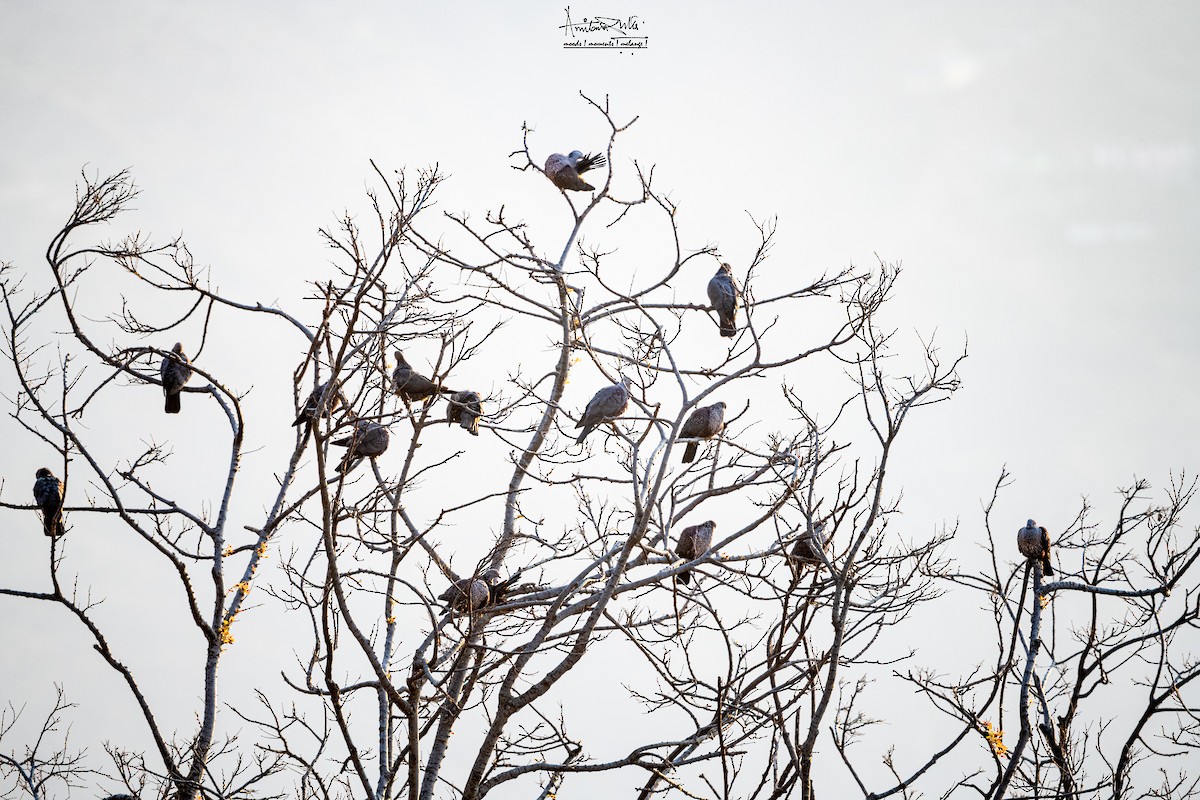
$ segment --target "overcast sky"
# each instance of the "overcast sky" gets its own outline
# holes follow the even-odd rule
[[[693,248],[716,242],[731,260],[753,253],[750,218],[778,217],[778,242],[765,271],[780,282],[881,258],[906,267],[888,321],[906,334],[934,332],[950,352],[969,342],[961,393],[916,421],[898,461],[908,526],[918,532],[961,519],[965,535],[978,529],[980,503],[1005,463],[1016,481],[997,510],[1015,529],[1030,515],[1052,527],[1072,519],[1084,494],[1105,514],[1115,508],[1114,490],[1138,475],[1161,487],[1172,470],[1200,468],[1200,428],[1196,416],[1200,355],[1200,172],[1200,11],[1193,3],[774,3],[648,2],[571,5],[571,17],[635,15],[648,47],[639,51],[564,50],[564,3],[118,3],[0,2],[0,260],[45,279],[42,252],[69,210],[80,168],[108,173],[128,166],[143,192],[127,225],[165,237],[181,232],[220,286],[243,299],[295,303],[329,264],[317,231],[345,209],[363,211],[372,158],[386,170],[438,163],[450,176],[441,205],[479,215],[508,201],[518,178],[507,155],[520,146],[523,121],[535,128],[534,153],[601,147],[605,131],[577,93],[609,97],[617,119],[639,116],[618,155],[656,165],[656,181],[684,210]],[[53,459],[10,422],[3,422],[4,498],[25,500],[36,468]],[[48,691],[55,669],[32,675],[18,661],[59,657],[49,639],[28,653],[0,652],[0,701]],[[45,546],[34,520],[6,511],[1,534],[23,552]],[[0,390],[11,398],[16,385],[5,371]]]

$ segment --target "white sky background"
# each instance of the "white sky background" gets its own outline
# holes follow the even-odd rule
[[[572,17],[637,14],[650,46],[645,52],[563,51],[562,2],[333,6],[329,4],[0,3],[0,259],[46,279],[42,252],[68,212],[80,167],[106,174],[129,165],[143,193],[118,229],[142,228],[161,240],[182,231],[199,263],[212,265],[213,282],[238,298],[298,306],[307,281],[325,275],[330,254],[316,234],[346,208],[366,219],[371,157],[386,171],[438,163],[451,175],[439,206],[475,216],[518,199],[521,216],[554,218],[559,196],[508,166],[527,120],[535,155],[602,146],[602,123],[577,95],[610,96],[617,121],[640,116],[615,155],[618,170],[654,162],[656,185],[680,205],[687,247],[716,243],[735,266],[753,253],[754,233],[747,216],[779,218],[777,244],[763,274],[796,284],[845,265],[901,260],[906,270],[886,319],[904,333],[936,331],[948,356],[969,338],[964,388],[953,400],[915,418],[902,442],[893,489],[905,488],[905,531],[918,536],[961,519],[964,553],[978,535],[980,503],[1005,463],[1016,478],[997,510],[1015,531],[1029,515],[1054,528],[1072,519],[1084,494],[1105,514],[1115,510],[1115,489],[1139,474],[1161,488],[1171,470],[1200,468],[1200,433],[1193,402],[1198,388],[1200,59],[1195,46],[1200,12],[1188,5],[928,3],[764,4],[745,10],[714,3],[572,4]],[[96,658],[86,647],[63,652],[67,621],[6,599],[0,606],[6,640],[27,643],[0,653],[0,700],[45,700],[69,662]],[[36,468],[54,460],[10,422],[2,422],[4,499],[26,501]],[[15,566],[45,546],[36,517],[5,512],[0,530]],[[240,354],[244,385],[285,380],[301,349],[281,333],[278,376],[250,378],[256,364]],[[190,440],[161,419],[161,396],[147,390],[146,415],[184,453]],[[94,691],[113,691],[116,706],[128,702],[109,674],[68,695],[95,704]],[[581,407],[596,385],[581,374],[571,386]],[[279,396],[272,412],[290,414],[290,397]],[[10,397],[16,389],[6,371],[0,389]],[[787,320],[803,338],[805,319]]]

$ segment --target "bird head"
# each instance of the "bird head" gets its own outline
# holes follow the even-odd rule
[[[715,520],[708,520],[703,524],[711,530],[715,530],[716,524]]]
[[[489,568],[483,572],[480,576],[484,581],[490,585],[494,585],[498,583],[500,579],[500,574],[498,570],[494,568]]]
[[[576,165],[584,156],[583,152],[576,150],[569,152],[567,157],[571,164]]]
[[[37,470],[36,475],[37,478],[51,477],[52,473],[50,469],[44,467]]]
[[[172,352],[178,354],[182,354],[183,350],[182,342],[176,342],[172,349]]]
[[[1027,522],[1027,527],[1033,528],[1038,526],[1034,519],[1028,519]]]

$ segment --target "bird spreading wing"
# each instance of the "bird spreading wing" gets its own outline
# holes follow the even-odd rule
[[[606,162],[604,154],[584,154],[580,151],[576,150],[566,155],[555,153],[548,157],[545,166],[545,174],[555,185],[564,190],[581,191],[594,191],[595,187],[583,180],[580,176],[589,170],[603,166]]]
[[[625,412],[629,404],[632,381],[629,377],[623,377],[620,382],[598,391],[588,403],[583,414],[575,427],[584,429],[577,439],[580,444],[597,425],[615,420]]]
[[[180,413],[180,392],[192,375],[193,370],[187,357],[184,353],[182,343],[176,343],[172,349],[171,353],[163,358],[160,368],[160,374],[165,397],[165,413]]]
[[[704,555],[711,548],[716,521],[709,520],[698,525],[685,528],[679,536],[675,552],[686,561],[691,561]],[[691,579],[690,570],[682,570],[677,577],[679,582],[685,585],[689,584]]]
[[[680,438],[688,438],[711,439],[721,434],[724,427],[724,415],[727,403],[719,402],[709,406],[695,409],[685,422],[680,431]],[[697,453],[698,443],[690,442],[686,445],[682,461],[687,464],[693,461]]]
[[[64,485],[49,469],[44,467],[37,470],[33,493],[35,503],[41,511],[44,534],[51,537],[61,536],[66,532],[63,517],[63,508]]]
[[[718,316],[720,328],[720,336],[725,337],[734,337],[736,333],[736,320],[740,297],[740,292],[734,280],[731,267],[726,263],[722,263],[718,271],[710,280],[707,287],[707,291],[710,302]]]

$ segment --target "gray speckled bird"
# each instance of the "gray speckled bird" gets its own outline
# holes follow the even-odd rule
[[[53,537],[65,534],[62,508],[63,504],[64,485],[49,469],[44,467],[37,470],[35,483],[33,487],[33,496],[36,504],[42,513],[44,535]]]
[[[454,581],[438,598],[444,601],[451,610],[462,613],[473,613],[482,609],[487,606],[490,595],[490,591],[487,579],[488,572],[480,576],[474,576]]]
[[[302,424],[313,424],[319,417],[329,418],[341,404],[343,400],[340,389],[340,381],[326,381],[318,386],[311,392],[293,424],[293,428]]]
[[[371,420],[361,419],[356,421],[351,435],[331,442],[331,444],[349,448],[337,468],[340,473],[345,474],[350,471],[357,460],[365,457],[374,458],[386,451],[390,441],[390,433],[386,427]]]
[[[172,354],[164,357],[161,363],[160,372],[165,398],[165,412],[171,414],[180,413],[180,392],[192,375],[193,370],[180,342],[176,343],[172,349]]]
[[[710,279],[707,288],[707,293],[711,303],[718,316],[720,328],[720,336],[725,337],[734,337],[737,331],[736,320],[740,297],[740,291],[735,283],[730,265],[722,262],[716,274]]]
[[[559,153],[554,153],[548,157],[545,166],[545,174],[555,185],[564,190],[581,191],[594,191],[595,187],[583,180],[580,176],[589,170],[603,166],[606,162],[604,154],[591,154],[585,155],[581,151],[575,150],[565,156]]]
[[[630,401],[630,391],[632,387],[632,380],[624,376],[620,382],[598,391],[589,402],[575,428],[584,428],[576,440],[580,444],[596,426],[619,418],[626,410]]]
[[[475,436],[479,436],[478,425],[482,413],[482,402],[479,394],[472,391],[461,391],[453,394],[448,399],[447,419],[452,424],[457,424]]]
[[[827,550],[829,543],[824,535],[825,527],[825,522],[818,522],[809,529],[806,529],[796,540],[789,557],[797,564],[800,572],[809,567],[821,568],[825,563],[821,553]]]
[[[1030,559],[1037,559],[1041,562],[1043,574],[1047,576],[1054,576],[1054,571],[1050,561],[1051,545],[1047,530],[1039,525],[1032,519],[1028,519],[1026,525],[1018,531],[1017,538],[1018,547],[1021,554]]]
[[[454,390],[443,387],[416,372],[406,360],[401,350],[395,350],[397,365],[392,374],[393,390],[405,403],[424,400],[434,396],[439,393],[452,394]]]
[[[710,520],[695,526],[687,527],[680,533],[676,547],[675,552],[686,561],[691,561],[706,554],[712,545],[713,533],[716,525],[715,521]],[[684,570],[677,575],[678,581],[684,585],[688,585],[691,579],[690,570]]]
[[[493,568],[489,568],[478,575],[460,579],[452,583],[439,597],[454,611],[462,613],[474,613],[501,602],[503,595],[519,576],[520,572],[507,580],[501,579],[499,571]]]
[[[690,438],[711,439],[721,434],[724,427],[724,415],[727,403],[719,402],[709,406],[695,409],[685,422],[680,431],[680,438]],[[698,442],[688,442],[685,448],[682,461],[688,463],[693,462],[698,449]]]

